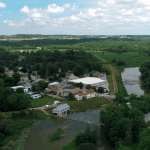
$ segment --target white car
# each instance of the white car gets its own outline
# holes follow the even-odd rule
[[[30,96],[32,97],[30,98],[34,98],[33,99],[41,97],[41,94],[35,94]]]
[[[40,96],[34,96],[31,98],[36,99],[40,98],[38,97]]]

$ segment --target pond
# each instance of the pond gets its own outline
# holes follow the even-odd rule
[[[68,120],[65,121],[58,125],[55,125],[52,120],[38,120],[40,119],[34,120],[34,124],[30,127],[30,131],[28,136],[25,140],[24,146],[24,150],[34,150],[32,149],[41,150],[62,150],[62,147],[67,144],[74,139],[76,135],[78,135],[81,131],[85,131],[87,124],[90,127],[91,131],[95,129],[95,127],[96,127],[98,135],[100,136],[100,139],[97,141],[100,146],[99,145],[99,150],[114,150],[108,143],[106,139],[104,137],[102,129],[101,131],[101,126],[97,126],[93,124],[89,124],[84,123],[86,122],[81,122],[81,118],[84,120],[88,120],[91,122],[96,123],[98,122],[99,124],[99,111],[105,108],[106,107],[103,107],[95,109],[89,110],[88,110],[85,112],[80,112],[76,113],[68,114],[68,117],[73,119],[77,118],[77,121],[68,119]],[[58,140],[51,143],[50,140],[50,138],[55,131],[60,127],[65,127],[63,126],[68,126],[67,130],[63,133],[67,135]]]
[[[138,96],[146,94],[146,95],[150,93],[150,90],[148,89],[147,88],[143,81],[142,82],[140,78],[141,74],[139,70],[140,67],[133,67],[131,68],[124,68],[124,70],[121,74],[123,83],[127,91],[128,95],[130,95],[132,93],[139,95]]]

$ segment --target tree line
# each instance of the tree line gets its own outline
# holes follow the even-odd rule
[[[142,95],[138,98],[137,95],[133,94],[130,95],[128,100],[119,94],[118,93],[115,99],[116,104],[112,105],[106,107],[106,109],[101,111],[100,114],[100,119],[101,123],[103,123],[102,127],[105,135],[113,147],[118,150],[132,150],[138,149],[137,150],[143,149],[147,150],[150,149],[150,144],[149,146],[150,138],[150,132],[148,128],[148,123],[145,122],[144,117],[145,119],[144,114],[149,112],[150,110],[150,96]],[[130,108],[127,104],[126,104],[128,102],[132,103]],[[134,145],[134,149],[133,148]]]

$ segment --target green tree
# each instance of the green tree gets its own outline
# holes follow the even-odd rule
[[[78,150],[96,150],[95,147],[96,146],[92,143],[83,143],[78,146]]]
[[[32,85],[32,88],[31,88],[34,93],[36,90],[36,86],[34,85]]]
[[[90,128],[88,124],[85,131],[85,133],[90,133],[90,131],[91,133]]]
[[[126,146],[130,146],[132,143],[132,127],[131,122],[128,118],[128,124],[127,122],[126,130],[125,134],[124,143]]]
[[[137,150],[150,150],[150,135],[142,137],[137,147]]]
[[[7,100],[5,102],[4,100],[3,106],[3,110],[7,112],[10,111],[17,111],[22,110],[26,108],[31,106],[31,102],[28,96],[28,95],[21,93],[16,93],[16,94],[8,96]]]
[[[104,88],[103,87],[99,87],[98,89],[98,93],[104,93]]]
[[[14,80],[15,85],[17,85],[17,84],[20,80],[21,75],[17,72],[15,72],[12,76],[12,77]]]
[[[132,93],[133,94],[130,94],[128,99],[129,101],[134,100],[138,99],[137,98],[137,95]]]
[[[94,86],[92,86],[92,88],[96,93],[96,87]]]
[[[71,93],[69,93],[67,97],[68,101],[70,101],[75,100],[75,96]]]
[[[122,146],[116,150],[133,150],[128,146],[123,146],[125,145]]]
[[[73,69],[73,73],[74,75],[79,76],[84,74],[84,70],[83,66],[79,65],[75,66]]]
[[[91,89],[91,85],[90,84],[86,86],[86,89]]]
[[[119,103],[126,102],[126,101],[123,95],[119,93],[117,93],[114,101]]]
[[[46,81],[42,80],[40,80],[39,82],[38,80],[38,85],[36,86],[39,86],[39,90],[45,90],[43,89],[47,88],[47,86]]]
[[[115,63],[116,61],[116,59],[112,59],[112,62]]]
[[[24,92],[23,88],[17,88],[16,91],[16,93],[24,93]]]

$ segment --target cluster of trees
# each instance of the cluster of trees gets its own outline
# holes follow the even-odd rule
[[[106,137],[110,142],[117,150],[130,149],[131,145],[137,143],[137,149],[139,150],[140,148],[142,149],[147,148],[144,150],[149,150],[149,145],[146,141],[150,139],[150,134],[144,132],[146,131],[143,130],[146,130],[148,126],[144,119],[144,113],[148,113],[150,110],[150,96],[142,95],[138,97],[134,94],[130,95],[128,100],[122,97],[118,94],[115,99],[115,103],[116,102],[120,103],[120,105],[116,104],[115,105],[107,106],[106,109],[101,111],[100,114],[100,120],[103,124],[103,130]],[[126,103],[129,101],[131,104],[131,110],[129,107]]]
[[[38,84],[37,85],[33,85],[32,88],[32,90],[33,92],[38,91],[38,92],[42,90],[46,90],[44,89],[48,87],[48,83],[46,81],[42,80],[38,81]]]
[[[140,69],[139,69],[141,73],[141,78],[146,84],[147,88],[150,88],[150,61],[149,61],[145,62],[145,63],[141,65]]]
[[[94,86],[88,85],[87,84],[86,89],[92,89],[96,92],[100,93],[104,93],[104,88],[103,87],[99,87],[96,91],[96,87]]]
[[[30,97],[27,95],[23,93],[19,93],[15,92],[12,88],[6,87],[0,87],[0,94],[1,92],[0,101],[0,109],[2,112],[15,111],[23,110],[24,109],[31,106],[31,104]]]

